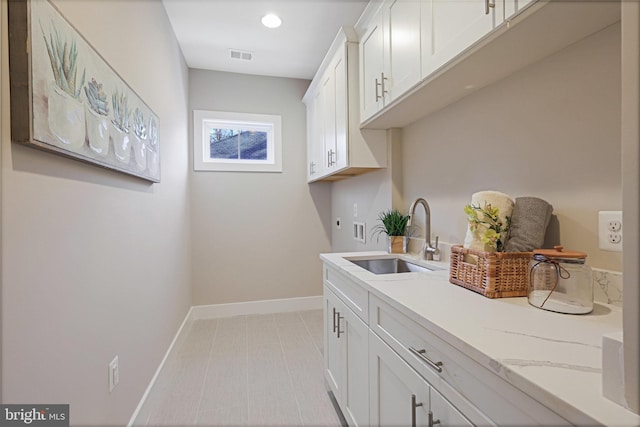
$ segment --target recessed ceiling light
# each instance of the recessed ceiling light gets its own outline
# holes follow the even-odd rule
[[[267,27],[270,28],[277,28],[281,25],[282,21],[281,20],[277,15],[273,14],[268,14],[264,16],[263,16],[261,20],[262,24]]]

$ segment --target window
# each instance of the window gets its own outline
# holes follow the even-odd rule
[[[201,171],[237,171],[260,172],[282,172],[281,131],[281,116],[271,115],[194,110],[194,169]]]

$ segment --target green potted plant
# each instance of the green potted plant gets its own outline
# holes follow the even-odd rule
[[[45,43],[54,79],[50,84],[48,98],[48,114],[47,119],[51,132],[59,139],[62,144],[56,144],[66,149],[78,150],[85,142],[85,126],[84,109],[80,97],[81,90],[84,85],[86,70],[83,69],[80,81],[77,80],[78,62],[78,52],[75,39],[71,38],[70,43],[57,29],[52,22],[48,38],[41,24],[41,30]]]
[[[133,113],[133,137],[134,135],[133,143],[134,159],[139,170],[145,170],[147,165],[146,155],[147,147],[146,149],[147,133],[147,129],[142,111],[137,106]]]
[[[407,225],[410,218],[410,215],[402,213],[396,209],[390,209],[379,214],[378,219],[381,222],[374,227],[373,231],[377,236],[377,240],[383,234],[387,235],[389,253],[407,253],[407,245],[408,229]]]
[[[113,119],[111,120],[113,132],[111,133],[114,144],[114,149],[117,159],[124,163],[129,163],[131,151],[130,128],[130,113],[127,95],[116,90],[112,95],[112,99]]]
[[[86,116],[87,132],[90,148],[102,156],[108,155],[109,147],[109,136],[108,117],[109,109],[107,97],[103,89],[103,85],[93,78],[85,85],[84,90],[88,103],[86,107]]]

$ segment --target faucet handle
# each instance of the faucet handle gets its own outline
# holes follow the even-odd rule
[[[438,247],[438,236],[436,236],[435,242],[435,246],[433,254],[433,260],[436,261],[440,261],[440,257],[441,253],[440,249]]]
[[[425,240],[425,244],[424,248],[425,258],[427,259],[431,259],[437,261],[441,260],[440,259],[440,251],[438,248],[438,242],[439,238],[440,237],[436,236],[435,241],[435,245],[433,248],[430,244],[430,243]]]

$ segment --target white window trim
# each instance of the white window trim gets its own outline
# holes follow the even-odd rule
[[[282,172],[281,116],[274,115],[197,110],[193,110],[193,137],[194,171],[229,171],[252,172]],[[219,121],[236,122],[240,125],[267,126],[271,128],[268,135],[272,138],[273,154],[266,160],[244,160],[212,159],[208,158],[209,150],[205,145],[208,141],[205,130],[205,124],[209,121]]]

